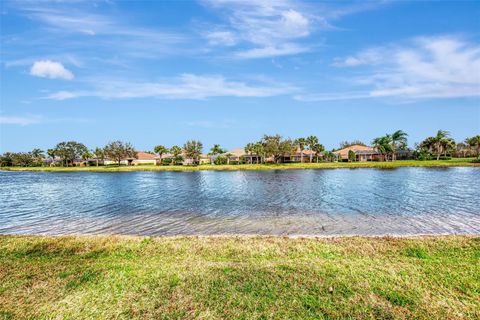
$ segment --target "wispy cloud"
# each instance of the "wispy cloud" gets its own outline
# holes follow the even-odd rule
[[[58,78],[67,80],[71,80],[75,77],[72,72],[64,67],[61,63],[49,60],[41,60],[39,61],[35,61],[30,70],[30,75],[38,77],[43,77],[52,79],[56,79]]]
[[[19,59],[15,52],[30,52],[35,53],[41,51],[44,57],[60,56],[59,49],[56,45],[60,41],[63,52],[80,52],[85,59],[101,59],[105,62],[108,58],[118,61],[119,57],[156,59],[173,54],[180,54],[194,51],[191,38],[186,34],[158,28],[143,27],[112,9],[114,5],[102,3],[102,10],[93,6],[88,2],[80,2],[76,5],[60,2],[39,3],[32,1],[7,3],[11,8],[25,17],[36,22],[38,26],[34,29],[18,35],[4,35],[4,41],[8,44],[9,50],[4,57],[7,65],[13,65],[22,60],[31,60],[31,56]]]
[[[330,30],[335,29],[329,21],[338,19],[344,16],[366,10],[370,10],[381,6],[385,2],[378,2],[365,4],[333,3],[318,3],[284,0],[263,1],[249,0],[202,0],[202,4],[218,13],[224,18],[224,23],[213,27],[214,31],[203,33],[210,45],[236,47],[232,55],[237,58],[248,59],[293,55],[315,50],[308,38],[320,30]]]
[[[278,84],[264,83],[248,84],[244,82],[228,80],[222,76],[218,75],[205,75],[183,74],[178,77],[171,79],[166,79],[161,82],[137,82],[117,80],[95,80],[91,83],[98,86],[91,90],[67,91],[60,91],[45,97],[49,99],[62,100],[84,97],[96,97],[104,99],[121,99],[136,98],[155,97],[169,99],[189,99],[200,100],[212,97],[265,97],[288,94],[294,92],[296,88],[286,84]]]
[[[298,4],[291,3],[288,1],[270,1],[266,2],[258,1],[202,1],[205,5],[210,7],[223,13],[227,22],[224,26],[218,28],[224,31],[214,31],[203,35],[208,39],[210,44],[217,45],[227,45],[232,46],[239,43],[249,45],[250,48],[242,48],[236,51],[233,55],[239,58],[259,58],[293,54],[308,51],[309,49],[306,45],[298,43],[297,40],[309,36],[311,32],[311,19],[308,13],[304,12]],[[219,35],[228,36],[228,41],[211,41],[212,38],[216,39]]]
[[[354,92],[320,93],[296,96],[297,100],[308,101],[341,100],[350,99],[384,97],[397,97],[403,99],[443,98],[474,97],[480,97],[480,44],[468,41],[460,37],[454,36],[440,36],[436,37],[419,37],[411,40],[402,45],[390,45],[363,50],[357,54],[340,59],[335,59],[334,64],[339,67],[362,67],[363,76],[352,77],[353,84],[368,87],[365,91]]]
[[[0,124],[5,125],[14,125],[25,126],[37,124],[66,123],[70,122],[73,123],[86,123],[94,121],[90,118],[66,117],[59,118],[55,117],[53,118],[40,115],[31,114],[23,115],[5,115],[1,114],[0,117]]]
[[[37,124],[41,122],[43,117],[30,115],[28,116],[18,116],[4,115],[0,115],[0,124],[5,125],[16,125],[25,126],[33,124]]]

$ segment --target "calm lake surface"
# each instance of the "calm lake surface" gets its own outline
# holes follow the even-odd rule
[[[389,170],[371,169],[355,169],[222,172],[216,171],[176,172],[123,172],[119,173],[63,172],[0,172],[0,234],[124,234],[147,235],[238,234],[340,235],[464,234],[469,233],[480,234],[480,168],[398,168]]]

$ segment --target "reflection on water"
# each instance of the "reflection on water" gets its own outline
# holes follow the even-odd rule
[[[167,172],[80,173],[0,172],[0,234],[130,234],[153,235],[205,234],[289,234],[336,235],[353,234],[372,235],[395,234],[469,233],[480,234],[480,168],[399,168],[394,170],[360,169],[219,172],[215,171]]]

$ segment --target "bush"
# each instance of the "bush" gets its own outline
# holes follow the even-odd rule
[[[227,158],[224,156],[223,156],[220,155],[215,158],[214,163],[216,165],[222,165],[227,164]]]
[[[173,159],[171,158],[164,158],[166,159],[162,159],[161,164],[162,165],[171,165],[173,161]]]

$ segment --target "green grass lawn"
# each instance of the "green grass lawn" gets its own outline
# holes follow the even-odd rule
[[[2,167],[1,170],[24,171],[98,171],[102,172],[119,171],[185,171],[208,170],[273,170],[296,169],[318,169],[341,168],[385,168],[408,167],[442,167],[465,166],[480,166],[480,163],[474,162],[474,158],[455,158],[450,160],[431,160],[427,161],[411,160],[401,160],[393,162],[333,162],[311,163],[295,163],[273,164],[252,164],[230,165],[214,165],[182,166],[178,165],[172,166],[160,166],[150,165],[128,166],[119,166],[113,165],[109,166],[71,167]]]
[[[66,237],[30,237],[0,236],[0,319],[132,319],[351,319],[480,319],[480,237],[461,236],[410,238],[373,238],[351,237],[326,239],[269,237],[160,237],[156,238],[92,236]]]

